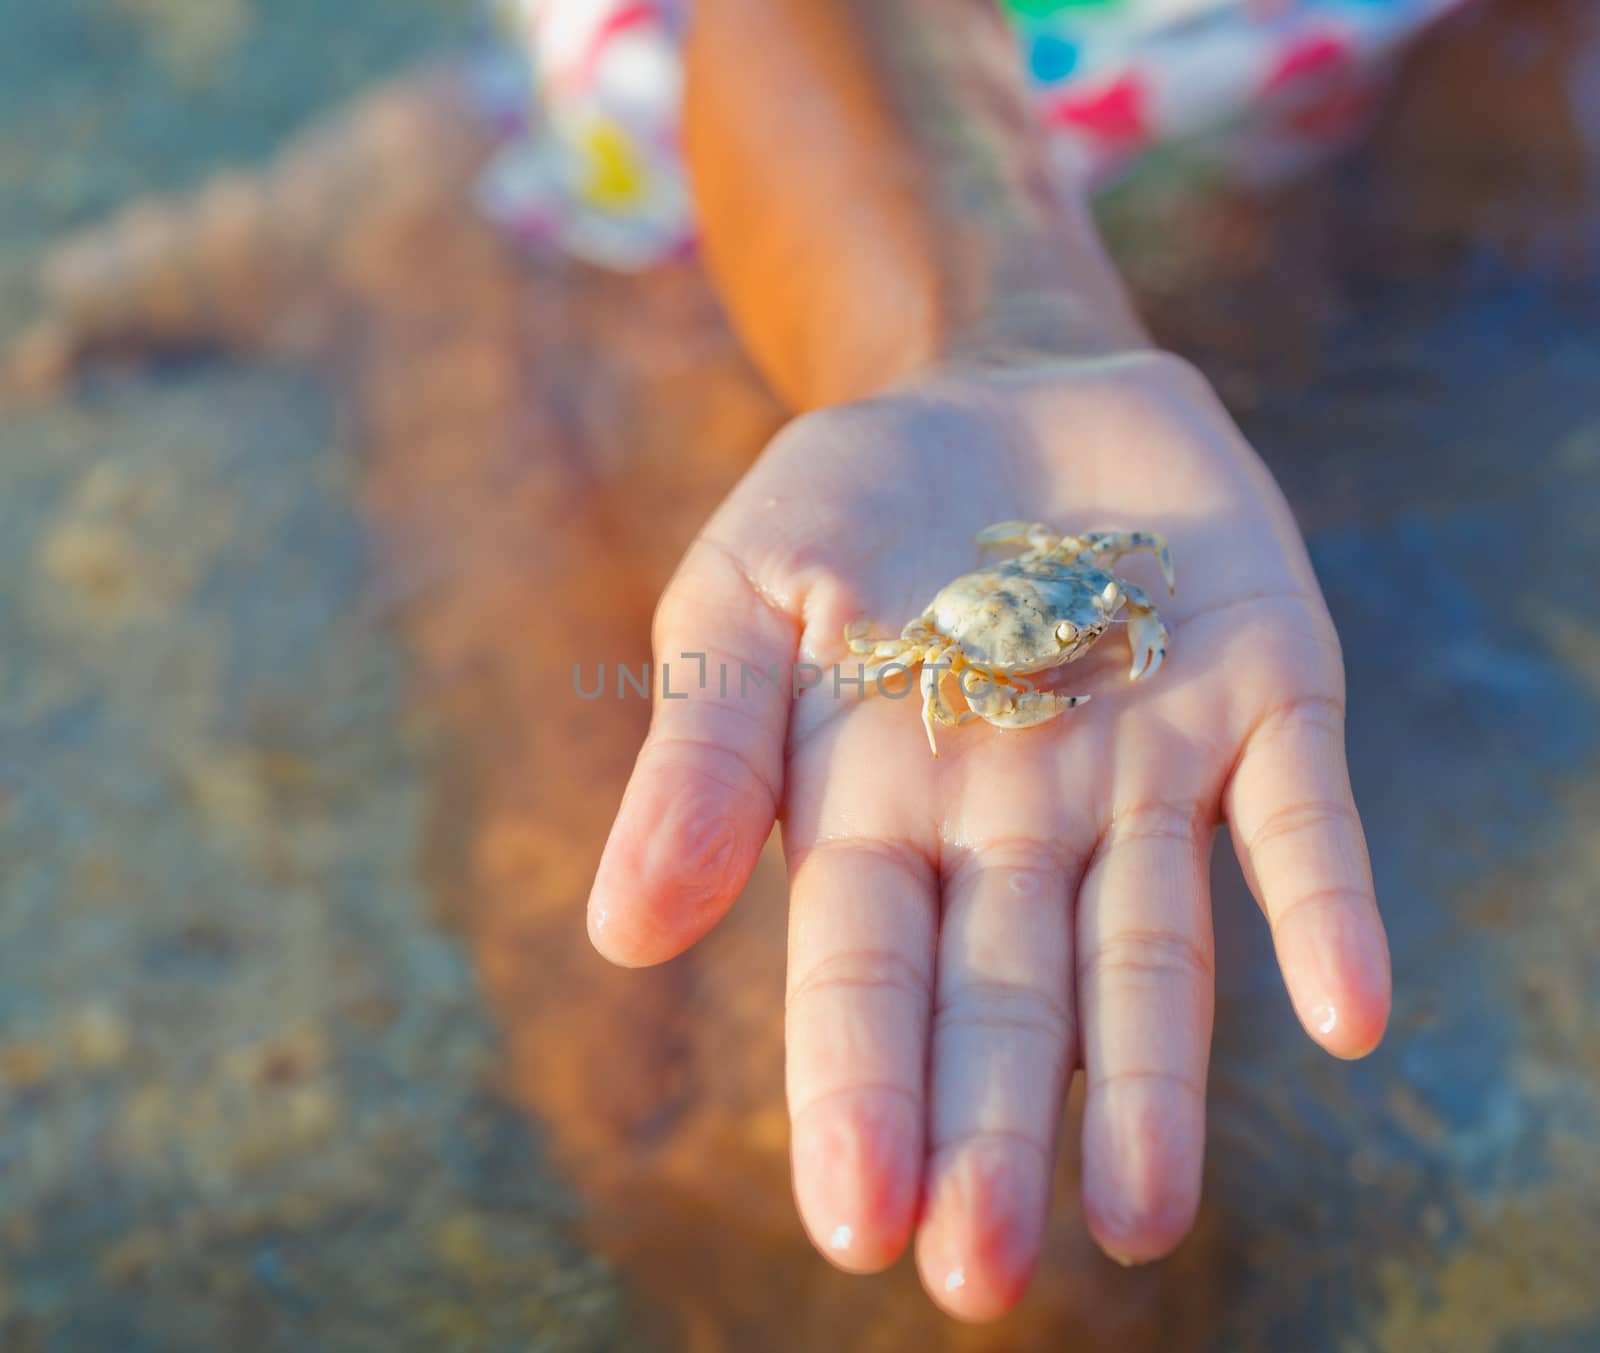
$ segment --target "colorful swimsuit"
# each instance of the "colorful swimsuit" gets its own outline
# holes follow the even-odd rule
[[[1098,186],[1127,171],[1151,148],[1162,146],[1211,171],[1258,179],[1282,175],[1359,127],[1374,90],[1406,38],[1463,0],[1004,0],[1038,110],[1062,175]],[[506,141],[480,183],[481,204],[492,218],[522,237],[546,241],[590,262],[617,269],[639,269],[693,248],[693,207],[680,150],[681,41],[687,0],[498,0],[496,13],[501,39],[483,65],[485,94]]]

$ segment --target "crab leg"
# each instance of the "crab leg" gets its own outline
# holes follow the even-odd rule
[[[921,659],[914,650],[897,655],[892,655],[882,660],[869,663],[861,669],[862,688],[859,695],[863,698],[878,691],[880,680],[895,674],[909,674]]]
[[[862,696],[871,693],[885,675],[895,671],[909,672],[921,659],[925,643],[916,638],[879,638],[871,635],[869,622],[862,620],[847,625],[844,636],[850,653],[869,660],[861,669],[863,683]]]
[[[925,660],[921,673],[920,684],[923,700],[922,719],[932,755],[938,757],[938,751],[934,729],[935,722],[953,723],[953,717],[949,712],[939,688],[944,673]]]
[[[1007,521],[992,525],[977,533],[974,538],[979,547],[1014,545],[1024,545],[1028,556],[1039,557],[1055,553],[1069,559],[1086,549],[1086,543],[1079,537],[1064,535],[1045,524],[1020,521]]]
[[[1169,638],[1164,622],[1145,591],[1132,584],[1119,580],[1128,609],[1128,633],[1133,655],[1130,680],[1149,679],[1160,667],[1167,653]]]
[[[925,618],[919,617],[907,624],[900,637],[892,638],[872,635],[870,622],[864,619],[852,622],[846,626],[843,637],[851,654],[881,659],[904,653],[913,648],[925,646],[938,637],[929,629]]]
[[[1170,594],[1175,594],[1175,576],[1169,548],[1163,536],[1152,532],[1097,532],[1089,532],[1083,539],[1084,546],[1097,562],[1111,567],[1124,555],[1139,551],[1149,551],[1156,554]]]
[[[921,664],[919,686],[922,698],[922,717],[933,756],[938,757],[935,729],[936,722],[955,727],[972,716],[968,714],[957,715],[949,705],[942,689],[945,681],[953,672],[952,649],[940,643],[931,644],[908,639],[872,641],[857,633],[858,627],[853,625],[847,632],[847,641],[854,652],[876,658],[863,669],[863,696],[874,691],[880,678],[891,670],[906,671]]]
[[[1042,523],[1008,521],[991,525],[978,533],[974,539],[981,546],[1017,544],[1026,546],[1026,555],[1033,557],[1051,557],[1069,563],[1087,553],[1098,563],[1109,567],[1127,553],[1147,550],[1157,555],[1169,592],[1175,593],[1175,575],[1168,545],[1161,535],[1151,532],[1096,531],[1081,537],[1063,534]]]
[[[882,638],[872,636],[870,623],[865,620],[858,620],[847,626],[844,635],[847,647],[852,654],[859,656],[870,656],[876,659],[887,658],[903,652],[910,646],[905,638]]]
[[[969,715],[958,716],[948,705],[941,686],[952,671],[951,649],[937,641],[930,643],[921,636],[927,633],[926,625],[919,620],[907,625],[906,636],[898,639],[873,639],[865,622],[853,622],[845,631],[847,645],[853,653],[873,659],[862,668],[862,698],[878,689],[879,680],[891,671],[907,672],[921,663],[920,686],[923,703],[923,719],[932,753],[938,755],[933,724],[959,725]]]

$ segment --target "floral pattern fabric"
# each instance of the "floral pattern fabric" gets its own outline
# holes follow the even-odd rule
[[[1404,40],[1464,0],[1003,0],[1036,105],[1062,178],[1094,187],[1113,181],[1155,147],[1171,149],[1218,173],[1259,180],[1290,172],[1356,130]],[[598,265],[627,270],[642,268],[693,249],[693,205],[680,148],[681,46],[687,0],[499,0],[494,9],[494,38],[481,64],[483,97],[505,140],[480,183],[480,202],[490,217],[520,237],[544,241]]]

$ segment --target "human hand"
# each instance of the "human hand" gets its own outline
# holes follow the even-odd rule
[[[1214,825],[1226,818],[1246,877],[1266,913],[1295,1011],[1313,1039],[1338,1056],[1361,1056],[1379,1041],[1389,1007],[1388,957],[1343,756],[1343,675],[1337,640],[1295,525],[1274,483],[1201,379],[1177,358],[1135,352],[1114,358],[945,367],[867,401],[801,417],[780,434],[693,543],[657,609],[654,650],[691,698],[660,699],[596,878],[589,913],[594,944],[619,964],[659,963],[694,943],[736,899],[777,817],[791,873],[787,1066],[796,1201],[809,1234],[829,1260],[854,1272],[886,1267],[916,1232],[917,1264],[932,1298],[959,1317],[989,1318],[1017,1301],[1039,1256],[1064,1093],[1075,1068],[1086,1069],[1082,1192],[1088,1223],[1103,1249],[1128,1262],[1167,1253],[1190,1228],[1199,1197],[1213,984],[1207,860]],[[843,630],[862,615],[892,635],[945,583],[976,566],[975,531],[1017,517],[1075,532],[1105,527],[1160,531],[1170,542],[1180,584],[1175,602],[1148,579],[1173,635],[1170,655],[1153,680],[1129,685],[1121,629],[1109,631],[1089,658],[1063,669],[1069,690],[1094,689],[1093,702],[1034,729],[1007,732],[979,722],[940,731],[940,757],[930,757],[916,699],[834,697],[832,667],[856,673]],[[822,684],[791,700],[787,674],[796,662],[822,669]],[[740,670],[776,667],[781,688],[740,686]],[[696,673],[695,652],[709,655],[705,690],[678,675]],[[1145,559],[1118,566],[1137,581]]]

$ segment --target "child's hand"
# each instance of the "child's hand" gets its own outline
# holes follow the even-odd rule
[[[1363,1055],[1380,1039],[1389,1003],[1388,958],[1345,766],[1340,649],[1297,531],[1275,485],[1200,378],[1175,358],[1141,355],[946,371],[871,401],[802,417],[779,436],[691,547],[656,614],[655,650],[690,699],[660,700],[600,868],[589,911],[596,946],[622,964],[657,963],[693,944],[735,900],[777,815],[792,875],[787,1053],[796,1197],[814,1243],[842,1268],[871,1271],[891,1263],[916,1228],[918,1265],[934,1299],[957,1315],[992,1316],[1018,1299],[1039,1253],[1065,1087],[1075,1066],[1087,1069],[1082,1188],[1090,1228],[1109,1253],[1133,1261],[1165,1254],[1191,1225],[1199,1191],[1214,980],[1206,869],[1213,826],[1225,815],[1244,871],[1269,919],[1295,1010],[1313,1038],[1338,1056]],[[857,671],[841,640],[846,623],[864,615],[892,635],[945,583],[976,566],[975,531],[1015,517],[1074,531],[1105,527],[1160,531],[1170,540],[1179,584],[1176,600],[1148,578],[1173,631],[1169,660],[1148,684],[1097,684],[1094,702],[1034,730],[1000,731],[980,722],[942,732],[939,759],[930,757],[916,699],[833,697],[832,664]],[[823,668],[823,685],[791,701],[789,671],[797,661]],[[780,690],[740,682],[741,667],[780,670]],[[693,653],[708,654],[707,689],[696,688]]]

